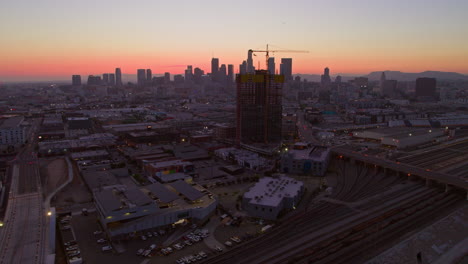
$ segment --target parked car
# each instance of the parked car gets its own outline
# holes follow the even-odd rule
[[[97,243],[103,244],[101,243],[105,243],[108,241],[104,239],[99,239],[98,238]]]
[[[235,236],[234,236],[230,238],[231,240],[237,243],[240,243],[241,241],[239,237]]]
[[[108,245],[107,245],[103,247],[102,248],[103,253],[104,252],[111,251],[112,250],[112,246]]]
[[[199,254],[202,258],[206,258],[208,256],[204,251],[200,251]]]
[[[66,246],[69,246],[77,244],[78,243],[74,240],[70,240],[72,241],[69,241],[63,244]]]
[[[69,251],[78,250],[78,246],[76,245],[72,246],[70,246],[66,248],[66,251]]]
[[[96,231],[94,231],[93,234],[96,235],[102,234],[102,231],[98,230]]]
[[[147,239],[145,235],[142,235],[141,238],[141,240],[146,241]]]
[[[139,249],[136,254],[139,256],[143,254],[144,250],[145,249]]]
[[[220,252],[224,251],[223,250],[221,247],[217,246],[215,248],[216,251]]]
[[[233,246],[232,242],[228,241],[227,240],[224,244],[229,247]]]

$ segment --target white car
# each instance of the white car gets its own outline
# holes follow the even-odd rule
[[[102,234],[102,231],[96,230],[98,231],[94,231],[93,234],[96,235]]]
[[[139,256],[143,254],[144,250],[145,249],[139,249],[136,254]]]
[[[233,246],[232,242],[228,241],[227,240],[224,244],[229,247]]]
[[[142,235],[141,238],[144,242],[145,241],[147,240],[147,237],[144,235]]]
[[[103,244],[102,243],[108,242],[104,239],[99,239],[98,238],[97,243]]]
[[[102,250],[103,252],[110,251],[112,250],[112,246],[108,245],[107,245],[103,247],[102,246]]]

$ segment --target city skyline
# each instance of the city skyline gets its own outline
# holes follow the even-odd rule
[[[273,53],[278,62],[282,58],[294,58],[293,74],[319,74],[326,65],[335,73],[359,74],[390,69],[411,72],[430,70],[458,72],[468,74],[467,57],[468,30],[464,25],[464,10],[468,9],[468,3],[460,1],[395,1],[391,4],[381,1],[335,1],[328,3],[312,1],[298,1],[286,6],[278,1],[259,1],[252,4],[242,0],[233,5],[211,1],[193,3],[188,1],[166,2],[139,1],[131,4],[123,1],[103,1],[91,4],[84,1],[77,3],[56,3],[52,1],[35,2],[31,1],[16,2],[8,0],[0,12],[0,33],[7,37],[0,44],[0,81],[7,81],[23,79],[54,78],[66,79],[73,74],[89,75],[105,73],[116,67],[121,67],[124,74],[133,73],[139,68],[152,69],[156,75],[169,71],[173,74],[183,74],[187,64],[209,71],[211,57],[219,58],[221,64],[233,64],[237,73],[239,64],[246,59],[248,49],[264,49],[266,43],[277,49],[309,50],[308,54]],[[264,61],[261,55],[253,58],[255,67],[260,62],[264,69]],[[252,27],[257,21],[261,21],[258,27]]]

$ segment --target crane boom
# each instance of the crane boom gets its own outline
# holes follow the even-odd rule
[[[280,52],[291,53],[309,53],[309,51],[303,50],[269,50],[269,47],[267,43],[266,48],[266,50],[253,50],[251,49],[248,51],[253,53],[256,52],[264,52],[266,57],[266,64],[265,64],[268,69],[269,52],[270,53]]]

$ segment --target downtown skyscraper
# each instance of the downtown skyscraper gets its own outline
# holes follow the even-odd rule
[[[116,68],[115,71],[115,77],[116,85],[117,87],[121,87],[123,86],[122,79],[122,75],[121,70],[120,68]]]

